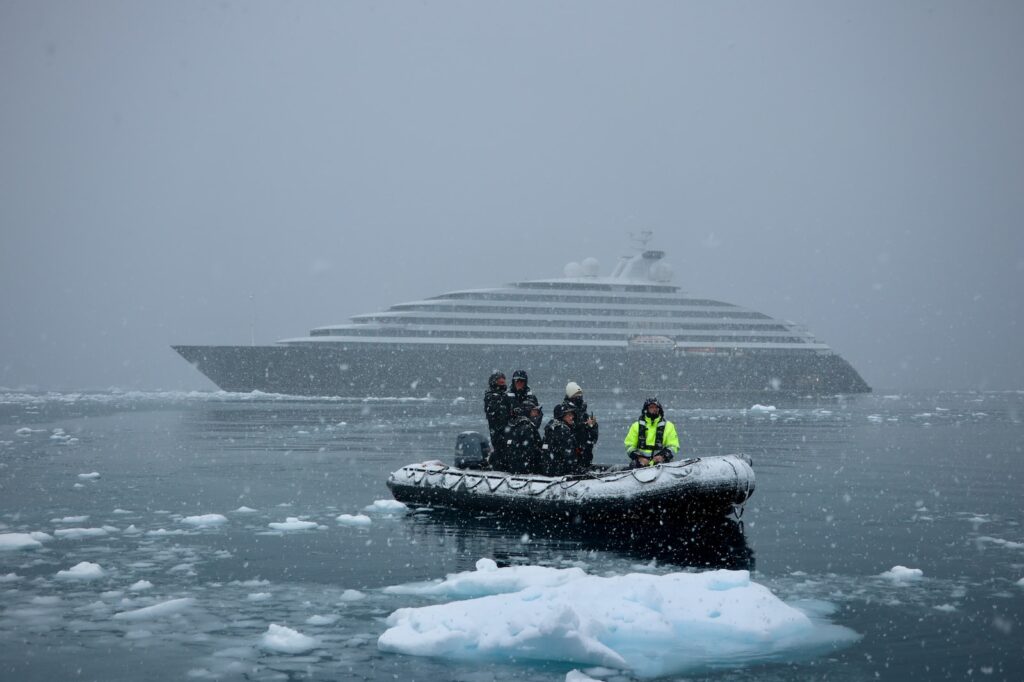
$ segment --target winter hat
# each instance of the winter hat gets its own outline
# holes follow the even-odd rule
[[[566,386],[565,394],[567,398],[571,398],[578,394],[578,393],[582,393],[582,389],[575,381],[570,381]]]

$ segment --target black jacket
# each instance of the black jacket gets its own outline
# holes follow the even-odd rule
[[[518,370],[512,374],[514,375],[510,384],[511,387],[509,393],[513,410],[518,407],[524,408],[524,412],[528,414],[531,407],[539,407],[539,415],[532,420],[536,428],[540,429],[543,419],[543,411],[537,398],[529,387],[528,381],[528,377],[525,371]],[[515,381],[520,378],[524,380],[524,386],[522,390],[517,391],[515,387]]]
[[[586,422],[591,416],[585,401],[580,397],[578,398],[565,398],[562,404],[567,407],[572,407],[575,411],[575,419],[572,429],[578,451],[577,456],[583,466],[587,467],[592,464],[594,447],[598,440],[599,434],[599,425],[595,422],[594,426],[588,426]]]
[[[540,473],[540,462],[542,442],[539,432],[530,419],[525,416],[518,416],[511,421],[508,427],[507,436],[496,462],[492,464],[492,468],[514,474],[527,474]]]
[[[484,408],[489,430],[489,434],[492,446],[495,450],[499,450],[504,444],[507,437],[506,431],[512,416],[512,400],[506,389],[497,385],[496,380],[498,373],[491,377],[488,390],[484,393]]]
[[[578,473],[582,472],[584,468],[577,454],[577,444],[571,427],[561,420],[551,419],[546,425],[544,431],[544,473],[551,476],[560,476]]]

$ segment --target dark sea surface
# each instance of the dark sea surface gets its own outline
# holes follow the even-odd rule
[[[484,556],[503,564],[578,566],[600,575],[721,568],[746,569],[785,602],[832,604],[830,620],[862,636],[850,646],[809,658],[700,671],[679,679],[756,680],[1023,680],[1024,662],[1024,392],[879,393],[848,398],[772,400],[773,409],[752,409],[754,401],[716,405],[662,396],[689,457],[744,452],[753,458],[758,487],[739,522],[692,528],[676,537],[623,543],[592,529],[536,527],[438,512],[385,514],[363,511],[376,500],[391,499],[384,482],[390,472],[409,462],[451,458],[457,432],[484,429],[480,398],[338,400],[216,393],[0,394],[0,534],[43,532],[55,537],[38,548],[0,551],[0,680],[336,679],[341,680],[563,680],[574,666],[560,663],[458,662],[381,652],[376,645],[388,615],[398,608],[426,604],[422,598],[384,593],[383,587],[469,571]],[[587,395],[602,427],[596,462],[623,462],[622,439],[645,396]],[[318,637],[322,646],[304,655],[271,654],[257,645],[272,622]],[[172,599],[194,600],[172,616],[133,623],[113,618],[117,613]],[[93,581],[63,581],[55,575],[81,562],[99,563],[105,576]],[[320,524],[312,530],[279,533],[268,526],[292,517]],[[193,528],[184,517],[222,513],[227,523]],[[920,580],[899,581],[881,575],[897,566],[921,570]],[[360,528],[339,523],[335,517],[366,513],[373,522]],[[98,528],[83,538],[56,535],[61,528]],[[314,615],[337,617],[333,622],[306,623]],[[549,413],[557,396],[540,395]]]

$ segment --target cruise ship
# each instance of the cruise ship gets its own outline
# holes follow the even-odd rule
[[[662,251],[646,249],[646,243],[638,253],[621,259],[610,276],[600,276],[594,259],[567,265],[564,277],[516,282],[502,287],[454,291],[351,318],[349,323],[313,328],[308,335],[263,346],[173,346],[175,350],[223,390],[325,396],[427,396],[483,391],[492,371],[527,370],[533,390],[558,391],[571,379],[588,390],[645,393],[684,391],[704,394],[780,392],[819,395],[869,392],[869,386],[846,360],[803,328],[756,311],[719,300],[692,297],[671,283],[672,273]]]

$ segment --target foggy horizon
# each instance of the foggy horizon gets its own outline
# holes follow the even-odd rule
[[[0,388],[49,390],[130,389],[213,390],[213,384],[172,350],[171,344],[267,344],[389,306],[450,291],[562,276],[565,263],[596,257],[604,275],[633,247],[628,234],[648,230],[674,270],[673,284],[692,295],[726,301],[804,326],[851,363],[875,391],[927,389],[1024,390],[1024,361],[1019,350],[1024,286],[1024,88],[1024,6],[1009,1],[975,5],[947,2],[737,5],[717,3],[401,4],[171,4],[100,1],[90,4],[0,2],[0,81],[6,95],[0,109],[0,322]]]

